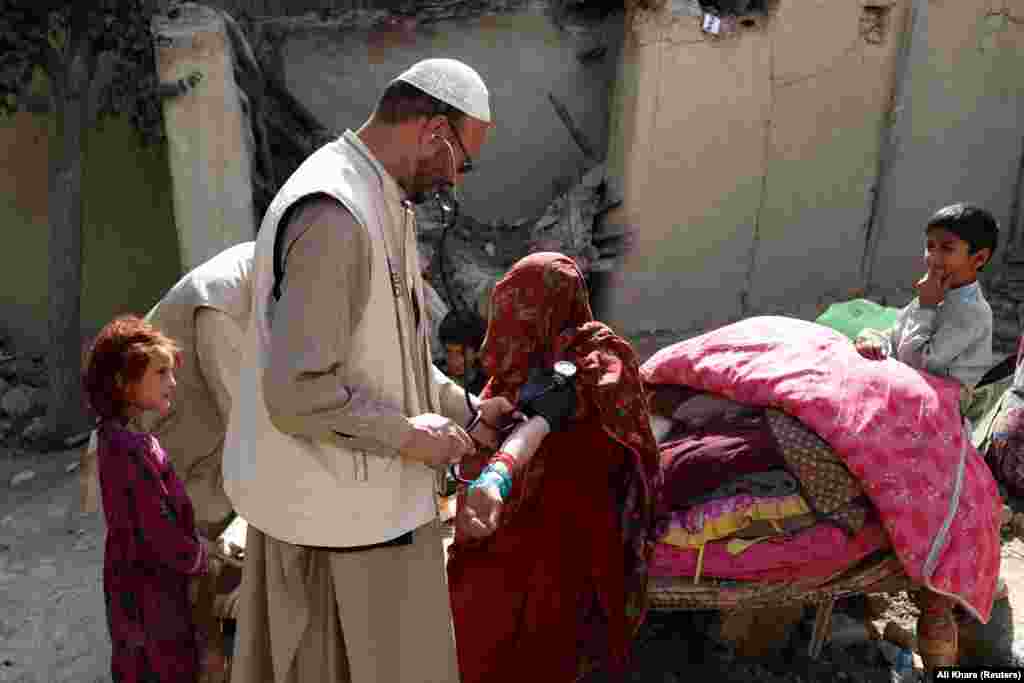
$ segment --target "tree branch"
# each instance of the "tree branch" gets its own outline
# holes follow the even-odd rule
[[[91,78],[94,70],[91,57],[93,52],[89,43],[89,16],[91,3],[79,2],[72,3],[71,14],[68,24],[68,36],[66,52],[66,75],[68,79],[66,87],[65,95],[71,98],[87,98]],[[80,68],[84,68],[87,72],[83,75],[77,72]],[[84,60],[84,64],[78,64],[79,59]]]
[[[97,80],[97,68],[100,54],[89,41],[85,40],[82,47],[85,52],[84,58],[86,71],[83,96],[86,102],[85,111],[86,121],[84,125],[90,128],[95,124],[98,118],[95,104],[99,90],[102,86]]]
[[[43,68],[49,80],[50,90],[50,98],[52,103],[53,111],[59,115],[63,112],[66,86],[66,64],[63,57],[57,49],[48,44],[44,48]]]
[[[548,97],[556,112],[556,113],[568,130],[572,138],[584,155],[590,161],[595,162],[599,161],[593,147],[590,143],[585,134],[574,122],[567,108],[554,94],[549,92]]]
[[[69,44],[72,48],[77,47],[74,43],[87,39],[88,35],[89,21],[89,15],[92,3],[84,2],[71,3],[71,12],[68,23],[69,37]]]

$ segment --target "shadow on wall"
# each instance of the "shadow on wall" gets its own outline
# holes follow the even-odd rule
[[[86,159],[83,174],[84,207],[82,333],[90,336],[115,315],[129,312],[144,314],[180,276],[180,260],[172,213],[168,165],[164,147],[140,148],[128,121],[112,120],[101,130],[90,131],[87,143],[92,152]],[[5,248],[0,254],[0,324],[19,350],[45,350],[49,300],[47,178],[48,151],[51,136],[48,116],[23,112],[0,120],[0,225],[4,226]]]

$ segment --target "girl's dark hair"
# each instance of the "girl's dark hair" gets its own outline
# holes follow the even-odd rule
[[[374,117],[383,123],[392,124],[400,124],[421,117],[445,116],[453,126],[460,124],[465,117],[465,113],[449,104],[445,103],[404,81],[395,81],[386,88],[377,105]]]
[[[128,385],[142,378],[151,359],[158,353],[164,353],[171,357],[177,366],[180,362],[180,349],[177,343],[137,316],[128,315],[115,318],[101,330],[86,350],[83,362],[82,380],[87,406],[94,415],[101,420],[123,418],[127,407],[126,392]]]
[[[987,248],[994,254],[998,245],[999,235],[998,223],[991,213],[980,207],[966,203],[957,203],[939,209],[931,218],[926,226],[926,230],[933,228],[942,228],[954,234],[968,244],[970,254],[976,253],[980,250]]]

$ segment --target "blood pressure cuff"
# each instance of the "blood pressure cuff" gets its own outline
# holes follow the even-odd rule
[[[552,431],[564,431],[576,408],[576,395],[574,381],[557,377],[553,369],[531,368],[527,381],[520,390],[517,407],[526,417],[541,416],[548,422]]]

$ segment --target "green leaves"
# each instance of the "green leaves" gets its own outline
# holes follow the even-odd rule
[[[74,0],[0,0],[0,112],[9,113],[17,110],[19,97],[28,91],[35,66],[42,68],[51,79],[65,79],[71,47],[81,40],[87,41],[89,54],[97,56],[112,53],[115,59],[112,78],[104,83],[95,82],[96,73],[88,75],[94,80],[88,87],[101,87],[98,96],[100,117],[123,115],[130,117],[145,142],[153,142],[163,138],[161,108],[155,94],[156,78],[155,62],[150,25],[152,10],[151,4],[138,0],[92,0],[86,10],[78,0],[77,12],[88,12],[83,35],[75,35],[70,21]],[[58,60],[48,59],[48,54],[60,56]]]
[[[25,3],[12,3],[5,0],[0,0],[0,108],[6,113],[13,113],[17,108],[18,94],[26,90],[31,82],[33,65],[41,62],[47,27],[45,20],[45,15],[41,16]]]

